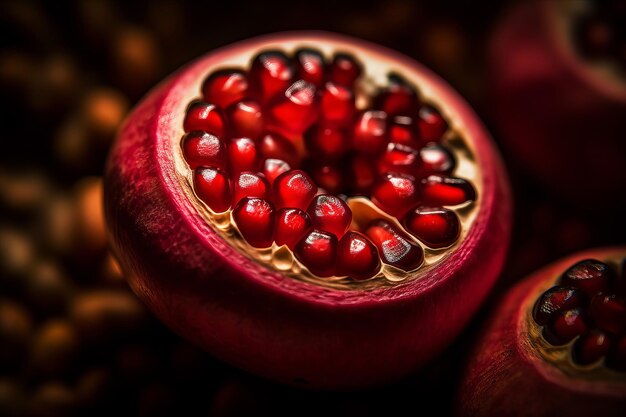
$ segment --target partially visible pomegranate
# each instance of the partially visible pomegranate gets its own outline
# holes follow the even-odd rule
[[[121,130],[109,160],[106,178],[106,211],[113,245],[130,279],[131,287],[167,325],[213,354],[251,372],[288,383],[335,389],[370,386],[405,376],[431,359],[460,332],[493,284],[502,265],[509,241],[510,196],[504,169],[487,133],[467,105],[442,81],[414,61],[386,49],[354,39],[323,33],[278,34],[243,42],[213,52],[169,78],[143,100]]]
[[[524,280],[506,294],[492,314],[472,353],[461,385],[459,401],[459,415],[468,416],[552,416],[556,415],[579,416],[599,415],[606,416],[621,416],[626,408],[626,294],[624,291],[626,246],[585,251],[555,262]]]

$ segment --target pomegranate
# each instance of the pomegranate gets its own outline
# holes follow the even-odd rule
[[[131,287],[168,326],[213,354],[248,371],[286,383],[333,389],[364,387],[387,382],[409,374],[438,354],[463,328],[491,288],[503,264],[510,233],[510,197],[506,173],[488,135],[466,103],[434,74],[410,59],[376,45],[338,35],[296,32],[263,37],[235,44],[213,52],[179,71],[146,96],[121,129],[107,164],[105,195],[106,214],[113,247],[129,277]],[[222,117],[224,131],[184,131],[190,103],[201,95],[203,105]],[[422,158],[419,154],[436,146],[445,157]]]
[[[468,416],[508,415],[513,416],[551,416],[555,415],[584,416],[592,415],[613,416],[622,415],[626,402],[626,303],[624,290],[626,246],[591,250],[573,255],[549,265],[521,282],[502,297],[474,348],[461,385],[459,400],[459,415]]]
[[[496,31],[489,48],[490,103],[494,122],[504,145],[508,148],[511,157],[557,194],[586,208],[599,209],[618,203],[624,203],[626,194],[626,171],[618,167],[626,166],[626,143],[623,139],[624,119],[626,112],[626,70],[623,63],[626,50],[624,2],[620,0],[608,1],[566,0],[552,1],[534,0],[527,2],[521,2],[504,18]],[[603,51],[604,46],[592,44],[599,41],[610,45],[610,51]],[[579,198],[586,193],[593,193],[594,199]]]

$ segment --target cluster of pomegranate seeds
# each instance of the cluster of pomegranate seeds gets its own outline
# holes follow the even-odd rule
[[[545,291],[535,303],[533,311],[533,317],[536,323],[543,327],[543,337],[552,345],[564,345],[574,341],[572,348],[572,357],[575,362],[582,365],[592,364],[604,358],[607,367],[626,372],[626,295],[625,291],[626,273],[622,265],[620,276],[610,265],[590,258],[577,263],[566,270],[560,278],[558,285]]]
[[[231,212],[232,220],[247,243],[256,248],[286,245],[298,260],[318,277],[347,276],[363,281],[377,275],[383,263],[405,271],[416,270],[424,261],[424,246],[434,249],[450,247],[459,239],[461,226],[455,210],[444,207],[460,205],[476,200],[476,192],[468,180],[452,177],[457,162],[443,140],[448,130],[448,123],[436,107],[423,101],[416,87],[395,72],[388,75],[388,83],[363,101],[358,86],[364,71],[362,64],[349,53],[336,53],[329,61],[316,49],[302,48],[290,56],[279,50],[264,50],[251,60],[250,68],[224,68],[211,73],[201,85],[202,97],[188,105],[183,123],[182,153],[193,172],[193,186],[198,197],[215,213]],[[353,213],[347,201],[356,196],[366,198],[387,214],[364,225],[352,222]],[[357,108],[357,102],[370,102],[368,108]],[[398,223],[389,220],[394,216]]]

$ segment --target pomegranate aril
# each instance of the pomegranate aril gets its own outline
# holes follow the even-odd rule
[[[324,159],[330,159],[334,160],[339,158],[344,155],[348,148],[348,139],[345,132],[340,129],[328,127],[324,127],[320,125],[314,125],[305,132],[304,139],[307,150],[311,155]]]
[[[290,60],[283,52],[276,50],[271,50],[260,53],[253,59],[249,75],[249,79],[253,89],[260,97],[262,102],[266,102],[278,94],[286,90],[292,80],[294,72]]]
[[[320,277],[329,277],[335,275],[335,267],[337,248],[337,239],[335,235],[319,230],[314,229],[306,234],[295,246],[294,251],[296,258],[314,274]]]
[[[375,109],[382,110],[391,116],[400,115],[410,116],[416,114],[418,110],[419,102],[417,92],[414,86],[407,82],[404,78],[397,74],[393,73],[388,76],[388,85],[379,91],[374,99],[373,106]]]
[[[348,54],[342,53],[336,53],[329,67],[328,79],[332,82],[346,86],[351,88],[362,73],[362,66],[355,58]]]
[[[348,276],[356,280],[365,280],[373,277],[380,269],[381,264],[377,249],[367,237],[357,232],[349,231],[341,239],[338,244],[337,257],[337,270],[336,274],[339,276]]]
[[[395,143],[389,143],[385,152],[381,156],[378,161],[378,172],[382,174],[391,172],[408,174],[414,176],[416,175],[420,166],[420,162],[419,153],[414,149],[406,145]]]
[[[419,206],[410,211],[405,217],[403,224],[407,230],[427,246],[431,248],[440,248],[447,247],[456,242],[460,235],[461,228],[459,220],[456,214],[451,210],[444,208],[435,208]]]
[[[421,180],[421,193],[423,202],[434,205],[444,205],[449,206],[462,204],[469,201],[474,201],[476,198],[476,193],[473,186],[467,180],[460,178],[445,177],[438,175],[431,175]]]
[[[398,218],[405,214],[410,208],[415,206],[419,200],[419,190],[414,178],[409,175],[397,173],[388,173],[378,180],[372,188],[371,199],[372,202],[387,213]]]
[[[624,334],[626,331],[626,303],[624,299],[616,295],[597,294],[592,298],[589,309],[589,313],[595,325],[601,329],[616,335]]]
[[[606,362],[608,367],[621,371],[626,371],[626,336],[621,336],[613,345],[612,349],[610,351]]]
[[[389,130],[388,134],[390,142],[410,146],[416,149],[419,145],[419,134],[414,119],[407,116],[394,116],[389,125]]]
[[[260,153],[264,159],[277,159],[282,160],[294,166],[298,163],[298,152],[294,144],[282,135],[274,132],[270,132],[262,135],[258,145]]]
[[[271,200],[271,187],[267,180],[256,173],[250,172],[242,172],[233,177],[232,182],[232,201],[234,206],[242,199],[246,197],[254,198],[258,198],[266,200]]]
[[[423,263],[424,257],[423,249],[390,223],[382,219],[378,219],[371,222],[366,229],[365,233],[377,248],[382,261],[385,263],[406,271],[410,271],[416,269]]]
[[[607,291],[616,280],[615,274],[609,265],[599,261],[591,259],[587,259],[579,262],[567,269],[561,277],[561,284],[578,288],[591,297],[600,292]]]
[[[448,128],[448,125],[446,121],[439,111],[434,107],[430,105],[423,105],[420,109],[418,115],[418,127],[421,139],[425,142],[440,140]]]
[[[275,218],[275,210],[273,204],[269,201],[257,198],[244,198],[233,208],[232,215],[236,225],[245,240],[252,246],[258,248],[266,248],[271,246],[273,241],[273,234]]]
[[[249,88],[248,79],[246,73],[239,69],[223,69],[215,72],[208,76],[203,83],[201,89],[205,101],[213,103],[223,109],[234,103],[242,100],[247,97]]]
[[[292,170],[283,173],[276,178],[273,184],[274,197],[274,201],[278,209],[285,207],[292,208],[298,208],[302,210],[306,210],[317,192],[317,186],[305,171],[297,170]]]
[[[201,102],[196,102],[191,104],[187,110],[183,123],[184,131],[186,132],[197,131],[202,131],[224,138],[226,134],[226,120],[224,114],[221,109],[212,104]]]
[[[543,329],[543,336],[551,345],[562,345],[567,343],[574,339],[575,337],[583,335],[587,330],[587,325],[584,320],[582,310],[578,309],[572,309],[556,313],[556,314]]]
[[[456,165],[455,159],[451,152],[448,149],[441,145],[433,143],[430,143],[420,148],[419,153],[420,159],[422,162],[421,175],[419,176],[425,177],[432,174],[450,174],[454,169]]]
[[[575,342],[572,353],[573,358],[575,362],[582,365],[586,365],[594,363],[604,357],[609,353],[611,346],[611,340],[609,336],[603,332],[598,330],[593,330],[582,336]]]
[[[533,317],[536,323],[543,326],[553,317],[555,313],[576,308],[582,307],[586,301],[585,295],[577,289],[572,287],[555,286],[545,291],[536,302],[533,309]]]
[[[322,165],[314,165],[309,171],[317,185],[331,194],[337,195],[343,190],[343,179],[341,170],[335,165],[324,164]]]
[[[311,230],[312,226],[311,220],[307,213],[299,209],[291,208],[284,208],[277,211],[274,235],[275,243],[279,246],[286,245],[292,250],[305,234]]]
[[[325,231],[334,234],[337,238],[341,238],[347,230],[352,220],[352,212],[350,208],[343,199],[335,196],[325,194],[321,194],[314,198],[307,209],[307,213],[311,219],[313,226],[317,229]]]
[[[230,208],[232,199],[230,181],[227,173],[218,168],[210,167],[201,167],[194,170],[193,182],[194,184],[194,190],[198,197],[212,210],[217,213],[222,213]]]
[[[314,49],[304,48],[295,52],[296,77],[312,84],[319,88],[324,84],[326,64],[323,55],[318,51]]]
[[[226,151],[224,143],[217,137],[208,133],[200,131],[193,131],[184,136],[181,144],[184,158],[192,169],[202,166],[213,166],[224,170],[226,166]]]
[[[352,132],[352,147],[356,150],[360,152],[372,155],[377,155],[384,151],[389,139],[387,129],[387,113],[380,111],[364,111],[356,118]]]
[[[256,172],[258,169],[260,161],[255,142],[251,139],[246,137],[234,138],[230,140],[227,147],[229,172],[233,175],[246,171]]]
[[[316,96],[316,89],[314,85],[302,80],[298,80],[291,85],[281,94],[274,99],[269,106],[269,114],[273,121],[275,123],[283,129],[295,134],[301,134],[313,124],[318,116],[319,108],[319,102]]]
[[[263,164],[263,168],[262,172],[267,180],[272,185],[278,176],[283,173],[291,170],[291,166],[286,162],[282,160],[269,158],[265,160]]]
[[[352,122],[356,110],[354,93],[348,88],[342,85],[328,82],[320,93],[320,122],[326,126],[347,126]]]
[[[264,126],[264,118],[260,104],[258,102],[250,100],[246,100],[235,103],[228,107],[226,111],[230,124],[232,136],[237,137],[246,137],[256,139],[260,137],[263,132]]]
[[[348,166],[348,179],[351,185],[351,189],[353,193],[357,194],[368,195],[377,177],[377,173],[375,169],[375,164],[367,156],[356,154],[350,160]]]

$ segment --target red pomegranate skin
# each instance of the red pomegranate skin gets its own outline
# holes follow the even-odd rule
[[[623,132],[626,125],[626,77],[618,81],[600,74],[584,59],[577,56],[570,37],[566,37],[556,9],[564,3],[559,1],[531,0],[513,8],[501,22],[490,43],[488,56],[489,104],[498,136],[512,158],[514,158],[538,180],[563,197],[589,208],[607,207],[614,202],[626,202],[626,143]],[[579,198],[589,192],[594,194],[594,198]]]
[[[553,365],[545,362],[534,349],[527,335],[528,329],[527,314],[541,294],[555,283],[557,278],[569,267],[578,261],[589,258],[602,260],[612,256],[626,256],[626,246],[591,250],[575,254],[547,266],[523,280],[504,295],[491,314],[468,357],[469,361],[460,385],[457,408],[458,416],[552,416],[561,415],[571,417],[596,415],[601,416],[622,416],[626,405],[626,380],[619,381],[587,380],[566,374]]]
[[[442,351],[465,326],[494,283],[502,266],[510,237],[510,193],[505,170],[488,134],[471,109],[446,83],[421,65],[398,53],[360,40],[322,32],[291,32],[251,39],[214,51],[183,68],[164,81],[144,98],[128,118],[120,132],[109,157],[105,177],[105,211],[112,246],[129,278],[130,286],[158,317],[173,330],[223,360],[253,373],[288,384],[327,389],[350,389],[382,384],[410,374]],[[259,50],[321,44],[350,52],[366,63],[369,58],[392,61],[396,70],[413,75],[419,84],[428,85],[433,95],[446,105],[450,118],[456,120],[472,143],[482,170],[481,192],[477,216],[464,240],[436,268],[418,272],[403,283],[367,290],[338,290],[286,277],[279,272],[262,266],[226,242],[209,225],[196,206],[197,202],[184,178],[187,169],[181,167],[182,157],[172,150],[181,148],[182,120],[188,102],[199,93],[202,80],[209,72],[241,54],[252,57]]]

